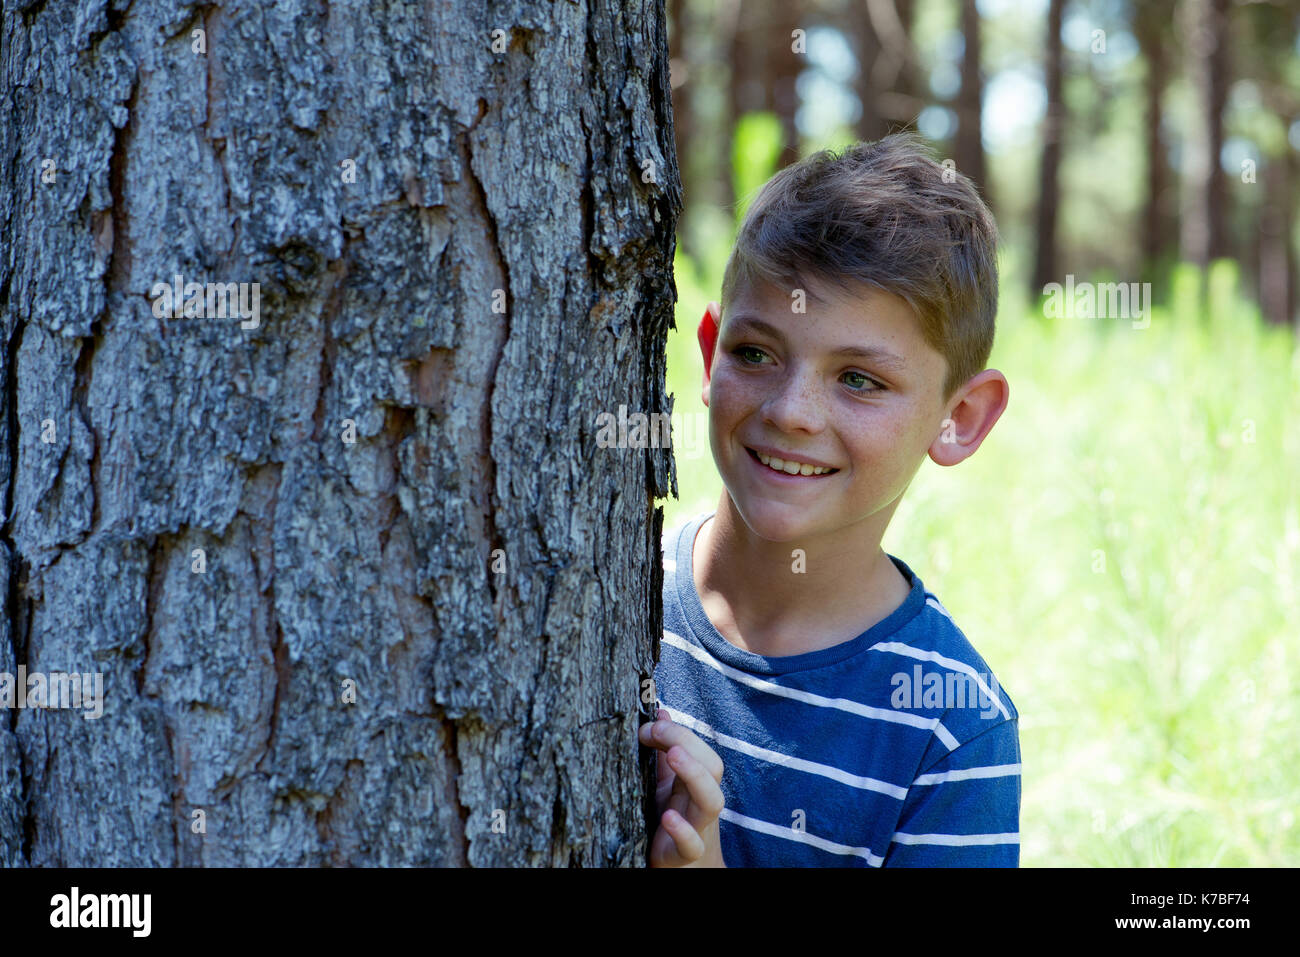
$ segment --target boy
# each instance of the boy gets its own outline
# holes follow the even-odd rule
[[[762,190],[744,219],[724,276],[721,307],[711,302],[699,326],[712,451],[725,488],[717,509],[664,536],[664,637],[655,676],[660,702],[659,719],[640,728],[641,743],[658,749],[660,822],[650,853],[652,866],[1018,866],[1020,759],[1016,708],[942,605],[905,563],[880,550],[884,530],[924,456],[951,467],[974,453],[1007,406],[1009,385],[1001,372],[984,368],[992,348],[997,297],[996,225],[968,179],[933,161],[913,135],[899,134],[835,154],[826,150],[780,172]]]

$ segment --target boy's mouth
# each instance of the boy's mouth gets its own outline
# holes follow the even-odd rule
[[[822,477],[836,473],[840,469],[818,466],[793,460],[787,460],[746,447],[748,454],[756,461],[770,470],[787,475],[806,477]]]

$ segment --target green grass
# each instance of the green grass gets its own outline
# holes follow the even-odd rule
[[[975,456],[951,469],[924,462],[886,533],[884,548],[908,562],[945,604],[1020,709],[1023,763],[1022,864],[1026,866],[1300,866],[1300,751],[1293,737],[1300,724],[1300,354],[1289,331],[1264,327],[1254,306],[1236,292],[1233,264],[1223,262],[1211,272],[1202,310],[1199,275],[1185,267],[1175,271],[1166,308],[1155,308],[1146,330],[1117,319],[1044,319],[1040,310],[1004,296],[991,366],[1003,370],[1011,385],[1009,408]],[[707,301],[717,298],[725,248],[701,265],[679,257],[677,327],[667,342],[668,382],[677,413],[705,415],[699,396],[702,367],[694,332]],[[704,433],[699,458],[678,458],[680,501],[665,501],[667,528],[715,505],[721,488]],[[1003,290],[1022,289],[1013,256],[1003,258]]]

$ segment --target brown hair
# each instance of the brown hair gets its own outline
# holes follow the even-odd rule
[[[802,288],[804,275],[853,291],[856,284],[872,285],[905,299],[919,318],[924,340],[947,360],[948,373],[942,389],[945,402],[967,380],[985,368],[993,343],[998,293],[995,221],[969,178],[935,161],[915,133],[904,132],[847,147],[839,155],[824,149],[777,173],[766,183],[746,213],[724,274],[721,304],[724,310],[738,283],[753,283],[756,277],[789,288]]]

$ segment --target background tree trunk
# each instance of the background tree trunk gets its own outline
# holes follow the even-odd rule
[[[981,23],[975,0],[961,0],[961,24],[964,46],[961,69],[961,85],[956,104],[958,126],[955,139],[954,154],[957,169],[970,178],[980,189],[986,201],[990,200],[991,189],[987,174],[982,137],[982,115],[983,93]]]
[[[1059,171],[1066,118],[1063,97],[1063,46],[1061,36],[1063,20],[1063,0],[1049,0],[1046,25],[1044,74],[1047,94],[1046,113],[1043,122],[1043,141],[1039,172],[1038,202],[1035,233],[1035,259],[1030,293],[1032,302],[1037,300],[1048,283],[1060,281],[1057,272],[1056,222],[1060,198]]]
[[[802,28],[805,32],[805,41],[808,28],[814,25],[804,0],[783,0],[771,8],[771,26],[767,32],[771,39],[766,49],[770,107],[780,121],[783,137],[783,146],[777,161],[778,171],[800,160],[800,136],[796,121],[797,112],[800,104],[797,83],[806,61],[806,53],[795,53],[794,31]]]
[[[1227,0],[1192,0],[1184,9],[1186,42],[1199,106],[1199,125],[1189,143],[1181,242],[1183,257],[1205,268],[1211,260],[1231,255],[1232,246],[1226,227],[1228,221],[1226,181],[1221,166],[1221,155],[1224,141],[1223,118],[1228,85],[1229,6]]]
[[[877,60],[872,66],[871,84],[876,91],[877,109],[886,121],[888,133],[916,129],[916,118],[925,106],[923,70],[912,36],[915,9],[913,0],[861,0],[880,45]]]
[[[657,654],[660,514],[652,504],[673,482],[668,451],[595,448],[600,411],[665,411],[663,348],[675,297],[670,270],[679,197],[662,6],[603,0],[552,5],[441,3],[104,3],[8,3],[3,20],[0,149],[0,313],[5,384],[0,457],[6,515],[0,558],[0,670],[103,672],[105,708],[98,721],[69,710],[0,711],[0,863],[11,865],[643,865],[649,753],[637,754],[638,701]],[[187,282],[260,282],[260,326],[213,318],[155,318],[152,288],[180,273]]]
[[[852,45],[857,67],[853,80],[853,87],[861,106],[861,111],[855,124],[856,135],[862,140],[875,141],[888,134],[888,124],[881,112],[878,100],[879,92],[875,85],[875,68],[882,55],[881,42],[874,29],[865,3],[847,5],[842,27],[847,39]]]
[[[1249,233],[1250,239],[1245,245],[1251,256],[1243,256],[1243,275],[1251,269],[1263,319],[1272,324],[1294,324],[1300,334],[1300,277],[1297,272],[1295,230],[1300,170],[1287,133],[1300,127],[1300,92],[1291,78],[1300,24],[1287,9],[1258,4],[1239,11],[1232,59],[1239,65],[1236,72],[1256,83],[1265,109],[1275,118],[1279,135],[1274,141],[1260,141],[1256,181],[1235,190],[1245,200],[1232,205],[1252,213],[1258,227]]]
[[[1134,30],[1147,64],[1143,84],[1145,104],[1144,123],[1146,174],[1146,191],[1142,215],[1142,258],[1144,275],[1164,277],[1177,250],[1177,187],[1168,159],[1168,145],[1162,133],[1163,102],[1171,71],[1171,51],[1167,35],[1176,13],[1173,3],[1168,0],[1158,0],[1135,9]]]

